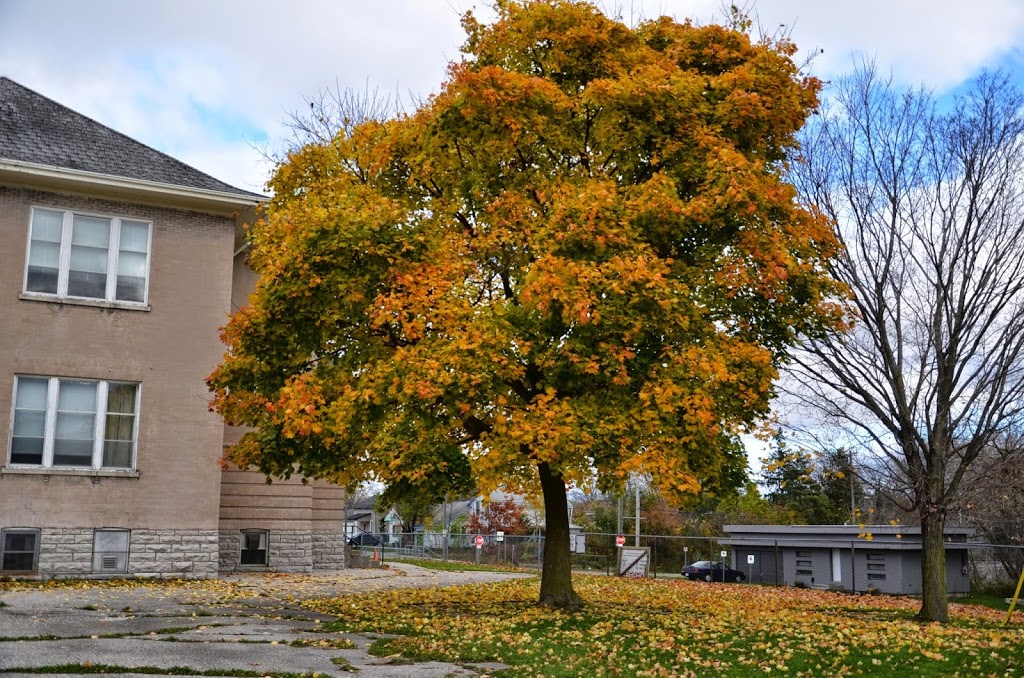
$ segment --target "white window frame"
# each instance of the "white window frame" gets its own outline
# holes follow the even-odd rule
[[[22,295],[28,298],[69,300],[87,303],[101,303],[132,308],[148,308],[152,252],[153,222],[149,219],[130,217],[122,217],[85,211],[45,206],[31,206],[25,255],[25,264],[22,285]],[[72,296],[67,293],[70,267],[72,230],[75,215],[105,219],[109,219],[111,224],[107,255],[106,286],[104,298]],[[62,213],[62,225],[58,271],[57,292],[53,293],[27,290],[32,241],[32,226],[37,210]],[[118,259],[120,252],[120,237],[122,220],[147,224],[147,244],[143,301],[120,300],[116,298]]]
[[[73,377],[60,377],[40,375],[15,375],[11,402],[10,421],[10,432],[8,438],[7,466],[13,469],[100,470],[107,472],[134,472],[137,465],[138,442],[141,396],[142,387],[140,382],[113,380],[108,381]],[[70,466],[54,465],[53,461],[59,391],[59,384],[61,380],[66,381],[97,383],[97,408],[94,425],[92,458],[90,466]],[[12,463],[15,414],[17,402],[18,382],[21,378],[47,380],[47,405],[45,417],[43,454],[41,464]],[[134,418],[132,432],[132,455],[130,467],[103,467],[103,453],[108,402],[107,401],[108,388],[110,384],[129,384],[135,386]]]

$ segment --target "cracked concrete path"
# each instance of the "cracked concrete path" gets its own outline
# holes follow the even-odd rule
[[[514,573],[433,571],[401,563],[384,570],[349,570],[311,575],[262,574],[226,576],[219,580],[175,585],[159,582],[132,587],[58,588],[0,592],[0,678],[35,675],[17,670],[87,663],[126,667],[124,672],[104,675],[131,676],[131,667],[184,667],[207,676],[216,671],[295,672],[340,676],[356,669],[363,676],[433,678],[447,676],[477,676],[500,665],[464,666],[441,662],[393,663],[366,653],[374,638],[370,635],[322,633],[319,624],[334,618],[300,607],[302,600],[334,597],[394,588],[430,587],[503,581],[531,575]]]

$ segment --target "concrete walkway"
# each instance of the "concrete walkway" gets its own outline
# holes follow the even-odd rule
[[[0,678],[39,675],[17,671],[23,669],[93,664],[123,667],[123,672],[105,675],[133,676],[131,667],[184,668],[206,675],[226,675],[229,670],[304,673],[339,676],[356,669],[361,676],[438,678],[448,676],[477,676],[500,665],[463,666],[439,662],[400,664],[369,655],[366,650],[375,639],[358,634],[319,633],[320,622],[334,619],[300,607],[301,600],[334,597],[394,588],[427,587],[494,582],[530,576],[514,573],[432,571],[410,565],[394,564],[388,570],[351,570],[311,575],[260,574],[227,576],[219,580],[180,586],[161,583],[120,588],[61,588],[0,592]],[[347,641],[355,645],[352,649],[337,649]]]

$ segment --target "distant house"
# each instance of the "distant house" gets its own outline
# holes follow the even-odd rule
[[[377,534],[382,533],[382,517],[377,510],[377,502],[380,495],[359,496],[346,503],[345,516],[345,536],[350,538],[362,533]]]
[[[491,502],[504,502],[510,499],[519,507],[539,534],[543,534],[546,528],[543,508],[535,505],[525,495],[496,490],[486,496],[480,495],[459,499],[446,505],[437,507],[434,513],[434,525],[459,525],[467,534],[469,521],[472,516],[479,516],[485,512],[487,504]],[[586,553],[585,537],[581,526],[570,524],[570,547],[573,553]],[[569,505],[569,518],[571,523],[573,507]]]
[[[303,484],[299,478],[267,485],[261,474],[220,467],[223,449],[240,435],[209,411],[205,379],[225,352],[217,334],[231,310],[245,304],[256,277],[246,266],[242,223],[265,198],[229,185],[123,135],[6,78],[0,77],[0,432],[0,575],[206,577],[238,569],[308,570],[343,566],[341,489],[322,482]]]
[[[718,543],[731,547],[732,567],[745,573],[750,581],[784,585],[829,588],[854,592],[876,591],[882,593],[913,595],[922,593],[921,564],[921,527],[884,525],[827,525],[823,526],[805,525],[775,526],[753,525],[726,525],[724,529],[728,537]],[[966,594],[971,591],[968,565],[968,540],[976,532],[971,528],[950,527],[946,531],[946,557],[947,589],[950,594]]]

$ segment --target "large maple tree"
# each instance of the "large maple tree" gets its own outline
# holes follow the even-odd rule
[[[261,277],[249,305],[234,314],[222,333],[229,352],[209,380],[215,409],[230,423],[252,428],[229,453],[231,461],[280,477],[296,472],[348,484],[369,477],[435,492],[470,475],[480,488],[540,489],[545,503],[546,539],[540,596],[543,605],[579,606],[571,581],[566,483],[615,488],[632,472],[649,473],[667,495],[683,495],[733,482],[746,461],[736,435],[767,412],[776,371],[798,333],[823,332],[838,322],[835,285],[822,271],[837,247],[829,222],[796,204],[794,189],[781,179],[795,133],[815,106],[819,82],[799,75],[788,42],[754,42],[742,31],[659,19],[628,27],[580,1],[498,2],[496,21],[486,26],[469,14],[462,21],[469,37],[440,92],[405,116],[348,127],[328,142],[308,144],[291,152],[269,182],[274,194],[263,219],[252,227],[249,264]]]

